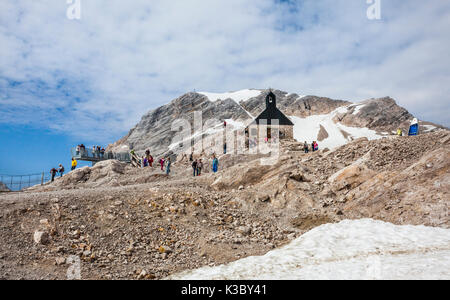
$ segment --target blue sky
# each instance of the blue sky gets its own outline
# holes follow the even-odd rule
[[[71,146],[82,142],[87,145],[111,143],[126,134],[148,110],[155,108],[188,91],[224,92],[249,88],[278,88],[286,91],[356,101],[377,97],[390,96],[419,118],[450,126],[450,55],[450,1],[434,0],[381,0],[381,20],[367,20],[367,0],[310,0],[302,1],[248,0],[151,0],[81,0],[81,20],[70,20],[65,16],[68,5],[65,0],[2,0],[0,4],[0,157],[0,173],[30,173],[47,170],[61,162],[69,166]]]

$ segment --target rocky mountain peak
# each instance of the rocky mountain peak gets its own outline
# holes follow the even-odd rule
[[[377,138],[390,134],[398,128],[402,128],[406,131],[413,116],[405,109],[397,105],[394,99],[387,97],[375,99],[369,99],[359,103],[310,95],[306,96],[272,89],[277,98],[277,107],[294,122],[294,137],[298,140],[316,140],[328,142],[325,146],[338,146],[360,137]],[[215,120],[214,124],[219,124],[225,120],[235,122],[244,127],[260,114],[265,108],[265,97],[269,90],[248,89],[236,92],[225,93],[189,92],[160,107],[150,111],[144,115],[138,124],[123,138],[110,146],[108,150],[117,151],[122,151],[126,148],[141,152],[149,148],[154,155],[167,154],[170,150],[170,146],[176,133],[171,128],[173,121],[181,118],[189,121],[193,132],[194,118],[194,112],[202,111],[202,124],[209,120]],[[426,130],[436,127],[432,126]]]
[[[396,101],[389,97],[383,97],[385,98],[370,99],[357,104],[349,105],[346,111],[344,110],[336,116],[336,121],[340,122],[348,126],[355,127],[366,127],[372,129],[384,131],[390,131],[395,130],[400,127],[407,128],[409,125],[410,120],[414,118],[407,110],[397,105]]]

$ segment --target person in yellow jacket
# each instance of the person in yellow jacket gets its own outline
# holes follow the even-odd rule
[[[72,163],[71,164],[72,168],[71,169],[72,171],[76,169],[77,165],[77,161],[73,158],[72,159]]]
[[[397,130],[397,135],[400,136],[404,135],[403,134],[402,130],[400,129]]]

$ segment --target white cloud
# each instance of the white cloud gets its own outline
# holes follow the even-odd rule
[[[107,141],[121,135],[134,125],[145,112],[193,89],[213,92],[272,87],[294,92],[354,100],[390,95],[413,113],[424,119],[449,125],[450,59],[448,55],[450,30],[450,4],[445,1],[382,1],[382,21],[369,21],[366,17],[367,3],[363,0],[342,0],[274,2],[270,0],[188,1],[118,1],[82,0],[81,21],[66,19],[66,0],[20,1],[7,0],[0,3],[0,122],[26,123]]]

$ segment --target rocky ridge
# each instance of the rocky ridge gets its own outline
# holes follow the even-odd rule
[[[215,125],[228,119],[239,122],[244,126],[248,124],[265,109],[265,96],[268,90],[259,90],[261,94],[239,101],[229,98],[211,100],[203,94],[193,92],[185,94],[167,104],[149,112],[143,116],[141,120],[125,137],[110,145],[108,150],[119,152],[133,149],[140,153],[149,148],[155,156],[171,154],[170,146],[176,133],[172,127],[172,123],[179,118],[187,119],[194,131],[194,111],[202,111],[203,132]],[[278,90],[273,90],[277,97],[277,107],[288,116],[304,118],[316,115],[326,115],[340,108],[339,113],[335,117],[333,121],[347,126],[359,128],[368,128],[388,135],[400,128],[406,132],[413,117],[407,110],[397,105],[393,99],[388,97],[377,99],[370,99],[356,104],[346,101],[314,96],[300,96],[296,94],[291,94]],[[319,140],[328,134],[325,130],[315,139]],[[217,120],[207,125],[204,123],[208,120]],[[432,127],[438,129],[437,125]]]

